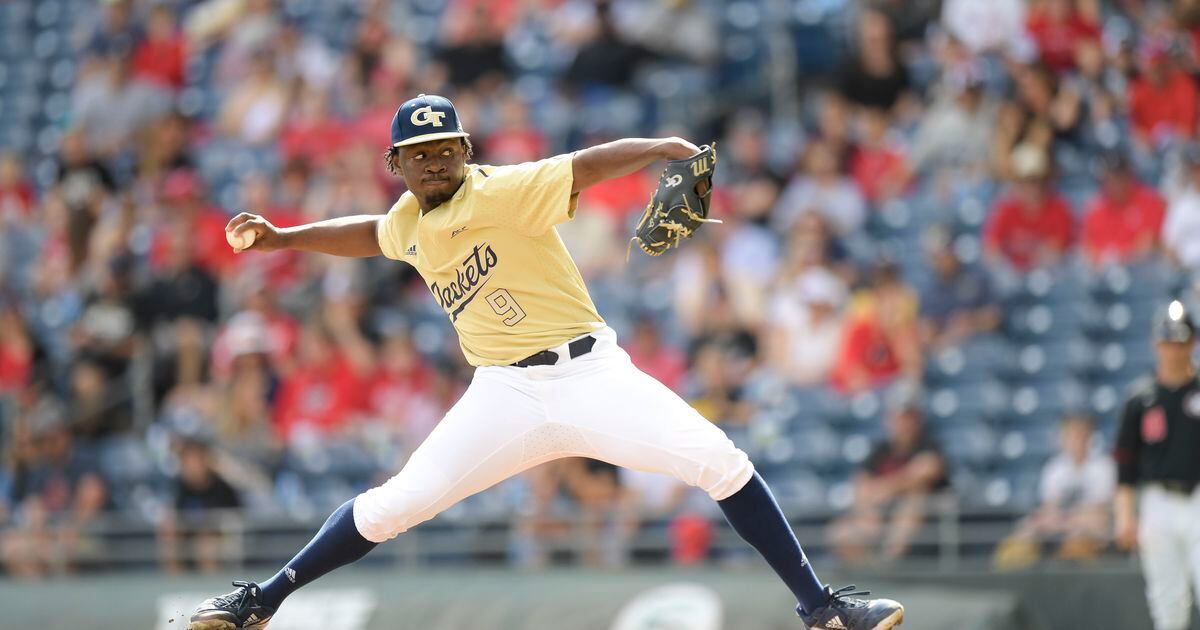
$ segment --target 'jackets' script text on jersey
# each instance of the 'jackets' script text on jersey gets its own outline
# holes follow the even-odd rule
[[[470,256],[463,260],[457,272],[457,277],[447,283],[444,287],[435,282],[431,284],[430,288],[441,307],[448,312],[452,321],[456,320],[458,315],[475,296],[475,290],[487,282],[489,273],[496,265],[497,259],[493,248],[485,243],[475,246]]]

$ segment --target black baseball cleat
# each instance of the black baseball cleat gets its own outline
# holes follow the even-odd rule
[[[250,629],[259,630],[265,628],[276,611],[261,602],[262,592],[259,586],[252,582],[234,581],[232,585],[239,587],[233,592],[206,600],[199,605],[190,618],[187,630],[227,630]]]
[[[809,630],[888,630],[903,623],[904,607],[897,602],[889,599],[861,599],[854,596],[867,595],[870,591],[854,591],[854,584],[833,591],[827,584],[825,590],[828,597],[827,602],[809,614],[798,607],[797,612]]]

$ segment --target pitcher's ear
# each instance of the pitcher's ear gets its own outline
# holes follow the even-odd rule
[[[398,147],[392,146],[384,154],[385,164],[388,170],[392,175],[396,175],[399,169],[398,167],[397,160],[400,151]]]

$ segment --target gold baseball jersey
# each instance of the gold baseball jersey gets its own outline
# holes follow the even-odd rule
[[[605,326],[581,277],[554,226],[573,217],[578,197],[572,194],[572,155],[562,155],[534,162],[508,166],[467,165],[464,182],[452,199],[423,215],[414,194],[406,191],[378,224],[377,237],[384,256],[413,264],[456,329],[464,355],[473,366],[507,365]]]

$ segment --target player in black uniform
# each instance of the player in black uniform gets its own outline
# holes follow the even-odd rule
[[[1156,319],[1153,334],[1157,358],[1156,374],[1134,384],[1121,419],[1115,452],[1118,472],[1115,518],[1117,543],[1128,550],[1139,546],[1148,601],[1155,630],[1181,630],[1188,626],[1193,586],[1200,600],[1200,461],[1200,385],[1193,360],[1196,327],[1182,302],[1173,300]]]

